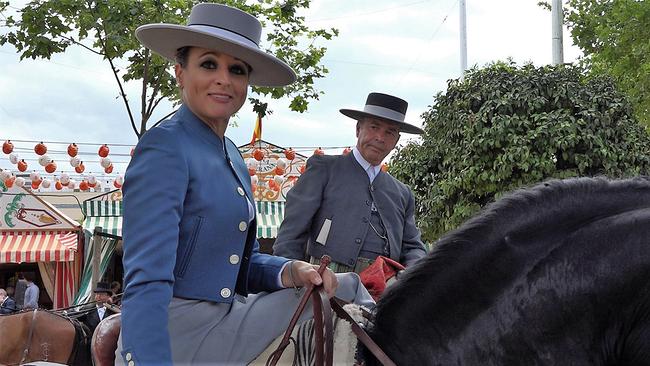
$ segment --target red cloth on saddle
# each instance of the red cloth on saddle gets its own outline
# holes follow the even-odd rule
[[[393,277],[400,271],[405,269],[404,266],[388,257],[378,256],[372,265],[371,265],[359,274],[362,282],[376,302],[386,289],[386,282]]]

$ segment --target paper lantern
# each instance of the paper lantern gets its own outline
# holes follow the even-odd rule
[[[25,179],[22,177],[19,177],[15,178],[15,185],[19,187],[23,187],[25,183]]]
[[[72,190],[74,190],[76,188],[77,184],[76,180],[70,179],[67,185],[68,188]]]
[[[342,153],[342,155],[348,155],[351,151],[352,153],[352,149],[349,147],[348,147],[344,149]]]
[[[75,168],[81,164],[81,160],[78,157],[74,156],[76,157],[71,157],[70,161],[70,165]]]
[[[313,155],[324,155],[324,151],[323,151],[320,146],[319,148],[315,149]]]
[[[104,168],[106,168],[112,164],[110,158],[104,157],[100,159],[100,165]]]
[[[275,170],[274,168],[274,173],[279,176],[284,175],[285,172],[284,168],[280,167],[281,166],[276,166]]]
[[[282,159],[278,159],[276,163],[276,166],[281,168],[284,169],[286,168],[287,164],[286,160]]]
[[[20,161],[18,154],[15,154],[13,153],[9,155],[9,161],[13,164],[15,165],[16,164]]]
[[[57,190],[61,190],[63,187],[63,185],[58,179],[55,183],[55,189]]]
[[[294,159],[296,154],[295,155],[295,151],[291,148],[288,148],[290,149],[284,151],[285,157],[290,161]]]
[[[272,179],[275,181],[276,185],[280,186],[284,183],[285,179],[283,176],[276,176]]]
[[[51,182],[48,178],[42,180],[41,186],[46,189],[50,188],[51,184]]]
[[[11,154],[13,151],[14,147],[13,143],[9,140],[8,140],[3,143],[3,152],[6,154]]]
[[[255,159],[259,161],[263,160],[265,156],[264,152],[260,149],[258,148],[253,151],[253,154],[252,154]]]
[[[104,171],[105,171],[106,174],[109,174],[113,172],[113,166],[111,163],[109,166],[105,167]]]
[[[22,172],[25,172],[27,170],[28,164],[24,161],[26,160],[22,159],[18,162],[17,166],[18,170]]]
[[[109,152],[109,147],[105,144],[99,147],[98,154],[99,156],[104,158],[108,156]]]
[[[13,177],[6,179],[4,182],[6,187],[9,188],[13,187],[16,178],[14,177]]]
[[[49,173],[53,173],[56,171],[57,167],[56,163],[54,161],[50,161],[45,167],[45,171]]]
[[[98,191],[100,190],[102,186],[101,181],[98,180],[93,188],[96,190],[94,191]]]
[[[8,170],[4,170],[0,169],[0,181],[2,181],[3,182],[12,177],[12,175],[10,171]]]
[[[45,144],[43,142],[39,142],[39,143],[35,145],[34,150],[37,155],[43,155],[47,152],[47,148]]]
[[[83,162],[82,162],[77,166],[75,168],[75,172],[80,174],[84,172],[85,169],[85,165],[84,167]]]
[[[388,164],[384,163],[381,166],[381,171],[384,172],[388,172],[389,167]]]
[[[70,157],[74,157],[76,156],[78,152],[78,148],[76,144],[74,142],[67,147],[67,152]]]
[[[31,184],[31,188],[34,190],[38,189],[40,185],[42,182],[42,180],[35,180],[37,181],[32,181]]]
[[[31,181],[35,181],[40,180],[40,174],[38,172],[34,171],[33,170],[30,174],[30,179]]]
[[[40,165],[44,167],[52,161],[52,160],[49,156],[45,154],[45,155],[40,156],[38,160],[39,164]]]
[[[86,180],[82,180],[79,184],[79,189],[83,191],[87,191],[89,188],[88,182]]]
[[[70,179],[68,175],[69,174],[63,173],[60,178],[60,181],[62,185],[67,186],[70,180]]]

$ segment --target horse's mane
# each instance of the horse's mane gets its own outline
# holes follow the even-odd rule
[[[650,177],[640,177],[623,180],[613,180],[599,178],[576,178],[561,180],[552,180],[527,188],[520,189],[505,195],[500,199],[484,208],[481,212],[455,230],[448,233],[439,240],[430,254],[424,258],[407,274],[411,277],[425,276],[429,277],[443,270],[440,266],[450,259],[467,250],[469,246],[479,244],[483,247],[521,235],[531,236],[550,227],[555,228],[561,227],[570,228],[605,217],[640,208],[650,207]],[[418,286],[412,282],[412,286]]]
[[[502,291],[517,271],[521,271],[550,250],[548,243],[564,240],[575,229],[608,217],[632,210],[650,207],[650,179],[645,177],[623,180],[609,180],[605,178],[578,178],[562,180],[552,180],[527,188],[517,190],[489,205],[478,214],[458,228],[442,237],[429,255],[407,270],[398,284],[388,291],[377,305],[378,318],[384,317],[383,322],[398,321],[398,309],[404,309],[404,298],[422,298],[421,293],[433,294],[426,300],[411,301],[409,305],[418,309],[409,309],[408,313],[426,314],[435,308],[437,313],[436,324],[444,323],[445,331],[457,325],[451,323],[461,314],[466,317],[471,317],[488,308],[495,295]],[[472,291],[465,291],[459,284],[472,285]],[[540,254],[535,259],[533,252]],[[419,319],[422,323],[428,319]]]

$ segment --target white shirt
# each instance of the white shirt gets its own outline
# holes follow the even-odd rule
[[[103,306],[99,307],[97,309],[100,321],[101,320],[103,320],[105,314],[106,308]]]
[[[352,151],[354,156],[357,161],[366,172],[368,176],[371,183],[372,183],[381,170],[381,165],[373,166],[363,158],[361,154],[355,146]]]

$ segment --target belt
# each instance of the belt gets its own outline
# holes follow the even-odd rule
[[[336,273],[354,272],[358,274],[370,266],[375,260],[373,259],[364,258],[358,257],[354,267],[343,264],[337,262],[331,261],[328,267],[331,270]],[[310,263],[316,265],[320,264],[320,259],[310,256]]]

